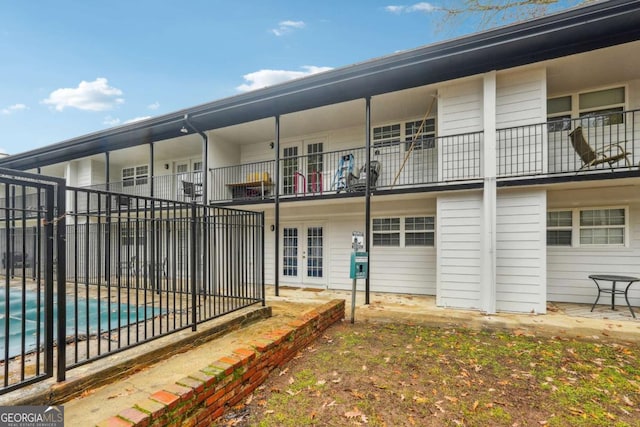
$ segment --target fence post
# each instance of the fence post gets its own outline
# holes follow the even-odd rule
[[[197,299],[197,282],[196,278],[197,256],[196,250],[197,246],[196,242],[197,236],[197,223],[196,225],[197,207],[194,201],[191,205],[191,216],[190,221],[191,225],[190,236],[190,249],[189,253],[191,254],[190,261],[190,272],[191,284],[192,316],[192,331],[196,332],[197,318],[197,309],[196,305]]]
[[[58,316],[57,332],[58,334],[57,359],[57,381],[64,381],[66,374],[66,217],[66,186],[62,184],[56,187],[57,195],[56,205],[57,207],[57,218],[55,219],[57,235],[56,238],[57,265],[56,266],[58,287],[57,292]],[[53,262],[51,262],[51,268],[53,268]],[[53,261],[53,257],[48,259]]]

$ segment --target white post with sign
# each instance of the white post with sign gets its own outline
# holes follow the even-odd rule
[[[354,231],[352,234],[352,247],[353,251],[351,255],[350,276],[353,280],[352,285],[351,317],[351,323],[354,323],[355,317],[355,311],[356,289],[357,279],[366,279],[368,275],[368,252],[361,252],[364,247],[364,236],[362,232]]]

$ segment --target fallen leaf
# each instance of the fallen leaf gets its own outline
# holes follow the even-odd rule
[[[473,411],[475,411],[477,408],[479,404],[479,401],[477,400],[473,403],[472,410]]]
[[[363,415],[361,411],[358,408],[354,407],[353,411],[349,411],[345,413],[344,412],[344,416],[351,419],[351,418],[355,418],[360,417]]]
[[[279,376],[285,375],[288,371],[289,368],[285,368],[284,370],[280,371]]]
[[[266,414],[266,415],[275,413],[275,411],[273,410],[267,410],[263,413],[265,414]]]

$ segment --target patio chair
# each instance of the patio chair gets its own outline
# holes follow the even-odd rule
[[[581,127],[578,127],[569,134],[572,146],[583,162],[583,166],[578,170],[588,169],[599,164],[608,163],[610,168],[613,170],[613,165],[623,159],[624,159],[627,167],[631,166],[628,156],[632,154],[626,151],[620,144],[615,143],[607,145],[599,150],[594,150],[590,145],[585,138]]]
[[[183,193],[186,199],[190,199],[190,201],[194,201],[202,197],[202,192],[197,189],[202,187],[202,184],[189,181],[184,181],[183,179],[182,184]]]

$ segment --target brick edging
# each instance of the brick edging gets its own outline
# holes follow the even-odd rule
[[[226,409],[237,404],[264,382],[272,370],[283,365],[293,358],[299,350],[313,341],[327,328],[345,317],[345,300],[333,300],[289,322],[287,326],[264,334],[244,347],[238,348],[209,365],[174,383],[166,386],[121,412],[98,423],[98,427],[134,426],[139,427],[173,425],[204,427],[209,425],[224,413]]]

